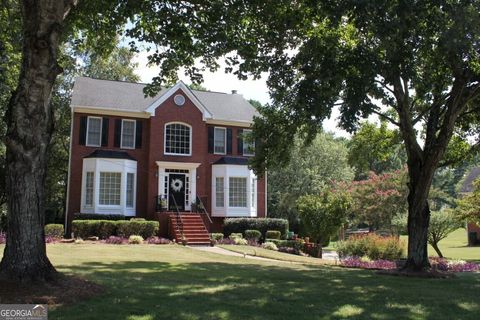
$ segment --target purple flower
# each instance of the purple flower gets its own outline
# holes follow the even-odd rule
[[[2,232],[0,232],[0,244],[2,244],[6,243],[6,233]]]
[[[172,242],[168,239],[167,239],[160,237],[159,237],[154,236],[149,238],[145,241],[149,244],[169,244]]]
[[[358,257],[350,257],[343,259],[340,261],[340,265],[347,267],[356,268],[371,269],[384,270],[388,270],[395,269],[396,267],[396,263],[392,261],[384,260],[365,261]]]
[[[125,238],[116,236],[111,236],[105,240],[105,243],[108,244],[124,244],[128,242],[129,241]]]
[[[58,239],[52,236],[46,236],[45,239],[45,243],[54,243],[58,241]]]

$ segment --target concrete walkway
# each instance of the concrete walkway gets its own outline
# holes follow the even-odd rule
[[[207,246],[191,246],[190,248],[207,252],[214,253],[231,256],[242,257],[249,259],[260,260],[274,262],[297,263],[297,262],[286,261],[274,259],[265,258],[256,256],[247,255],[240,253],[235,252],[218,247],[214,246],[215,247]],[[338,254],[334,251],[323,251],[322,258],[328,260],[338,260]]]

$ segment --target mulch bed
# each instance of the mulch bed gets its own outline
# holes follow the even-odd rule
[[[71,276],[59,275],[56,279],[50,282],[41,282],[23,283],[13,282],[6,280],[0,280],[0,304],[47,304],[50,306],[55,306],[67,304],[73,304],[85,299],[97,295],[101,294],[105,291],[103,287],[93,282],[77,277]]]

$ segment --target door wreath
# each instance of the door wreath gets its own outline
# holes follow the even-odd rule
[[[179,179],[172,179],[171,183],[171,187],[173,191],[178,192],[182,189],[183,185],[183,182]]]

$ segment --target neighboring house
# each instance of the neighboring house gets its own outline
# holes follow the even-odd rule
[[[465,194],[473,192],[473,183],[476,179],[480,178],[480,167],[474,167],[468,174],[465,179],[461,187],[460,192],[460,193]],[[477,225],[473,223],[467,223],[467,234],[469,238],[469,244],[472,244],[470,238],[470,234],[472,233],[476,233],[477,237],[477,242],[480,242],[480,226]]]
[[[178,211],[188,214],[200,198],[211,219],[204,219],[206,228],[210,231],[220,231],[225,217],[266,217],[266,178],[258,178],[247,165],[248,158],[254,155],[254,143],[247,138],[253,118],[258,111],[240,95],[191,90],[181,81],[171,88],[164,88],[154,97],[144,97],[144,84],[79,77],[75,82],[71,101],[72,119],[67,215],[67,230],[75,214],[89,213],[102,214],[121,214],[126,216],[160,220],[161,235],[167,235],[170,213]]]

